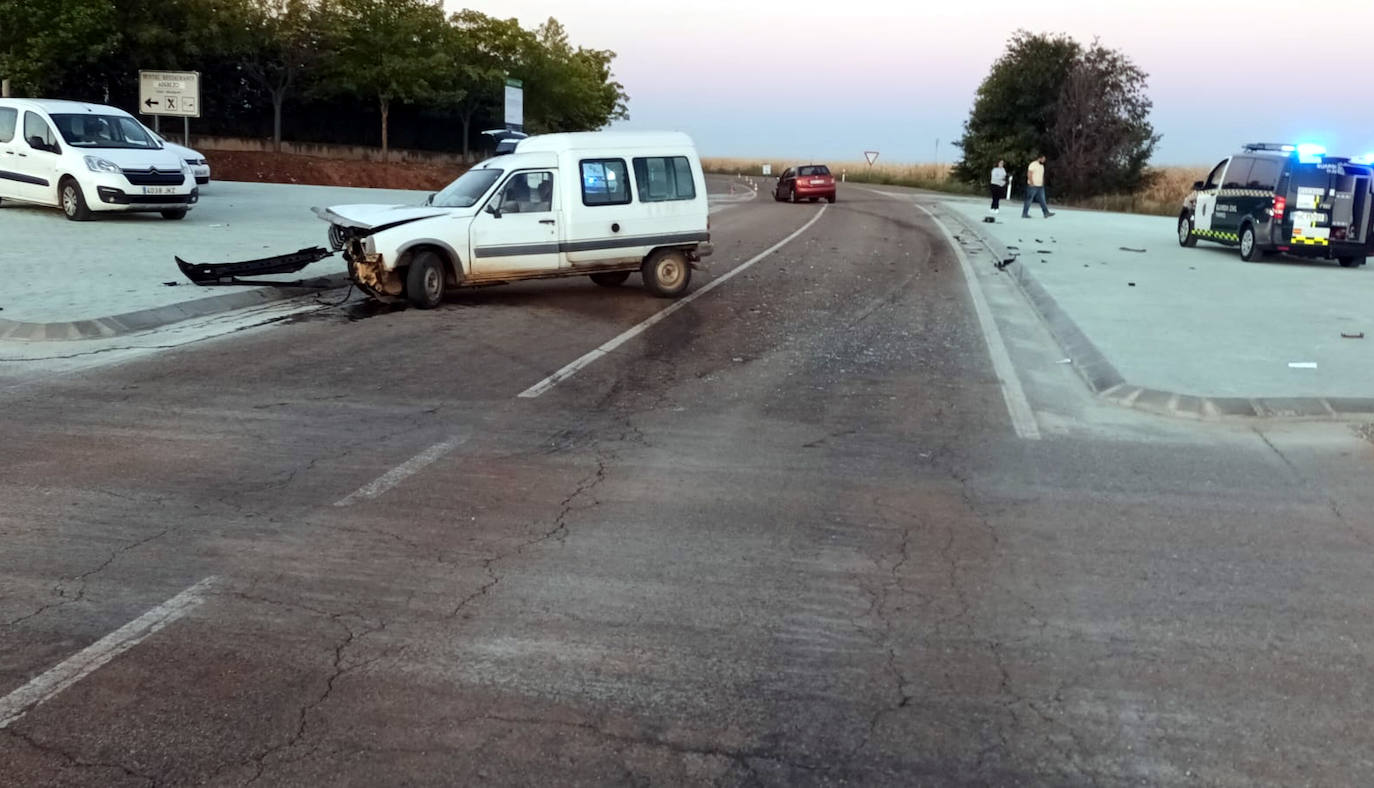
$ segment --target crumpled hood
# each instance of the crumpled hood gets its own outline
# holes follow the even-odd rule
[[[353,204],[311,209],[319,218],[332,224],[363,230],[376,230],[427,218],[449,214],[452,209],[429,206],[419,206],[368,204]]]

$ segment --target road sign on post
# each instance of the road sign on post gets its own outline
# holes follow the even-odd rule
[[[875,162],[879,155],[879,151],[865,151],[864,154],[868,164],[871,167]]]
[[[139,112],[144,115],[163,116],[174,116],[188,118],[201,116],[200,105],[199,72],[139,71]]]
[[[505,109],[504,116],[506,129],[512,131],[523,132],[523,85],[520,79],[507,78],[505,85]]]

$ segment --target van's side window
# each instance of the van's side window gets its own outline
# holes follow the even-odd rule
[[[501,211],[507,213],[539,213],[552,211],[553,173],[546,172],[518,172],[510,179],[502,191],[498,204]]]
[[[651,202],[695,199],[695,189],[689,160],[685,157],[654,157],[633,159],[633,163],[640,202]]]
[[[0,108],[0,142],[7,143],[12,141],[16,129],[18,116],[18,110],[14,108]]]
[[[1267,159],[1256,159],[1250,174],[1246,188],[1272,191],[1276,190],[1283,162]]]
[[[597,159],[580,161],[583,204],[589,206],[620,205],[631,203],[628,174],[625,162],[620,159]]]
[[[1207,190],[1219,188],[1222,173],[1228,162],[1223,159],[1211,172],[1208,176],[1203,188]]]
[[[55,149],[57,142],[51,127],[39,116],[32,112],[26,112],[24,118],[24,137],[31,147],[36,136],[47,149]]]
[[[1227,189],[1242,189],[1246,188],[1252,166],[1253,159],[1246,157],[1235,157],[1231,162],[1227,170],[1222,188]]]

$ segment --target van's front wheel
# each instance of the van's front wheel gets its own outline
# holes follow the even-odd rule
[[[673,249],[664,249],[651,254],[642,265],[641,271],[644,284],[647,290],[656,296],[666,298],[674,298],[684,294],[690,282],[691,269],[686,256],[682,251]]]
[[[407,272],[406,285],[406,297],[413,306],[424,309],[431,309],[441,305],[445,290],[445,274],[443,264],[437,254],[431,251],[424,251],[415,256]]]

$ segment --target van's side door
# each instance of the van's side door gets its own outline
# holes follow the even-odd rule
[[[60,155],[60,148],[55,132],[43,117],[31,111],[24,111],[22,119],[21,138],[9,144],[14,155],[1,154],[5,159],[3,168],[8,174],[9,187],[18,199],[50,205],[57,205],[57,172]]]
[[[1232,158],[1227,167],[1217,197],[1211,229],[1222,241],[1237,242],[1241,221],[1245,213],[1245,198],[1244,194],[1254,162],[1253,157],[1237,156]]]
[[[470,257],[472,274],[479,277],[498,275],[557,271],[561,264],[560,237],[562,213],[555,181],[558,172],[550,170],[519,171],[511,175],[472,221],[470,233]]]
[[[1221,162],[1211,171],[1197,197],[1193,220],[1195,229],[1201,237],[1208,238],[1212,237],[1211,229],[1213,225],[1216,203],[1224,172],[1230,159]]]
[[[0,107],[0,198],[6,197],[18,199],[20,182],[17,180],[18,148],[23,145],[20,132],[18,108],[10,107]]]

